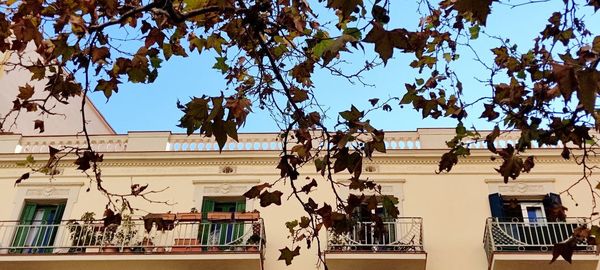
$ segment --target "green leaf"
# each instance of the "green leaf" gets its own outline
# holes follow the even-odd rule
[[[343,34],[348,35],[353,37],[357,40],[361,40],[362,39],[362,35],[361,31],[357,28],[353,27],[349,28],[346,28],[343,32]]]
[[[593,40],[592,46],[592,50],[596,52],[596,53],[600,53],[600,35],[598,36],[596,36]]]
[[[292,236],[295,232],[295,227],[298,226],[299,223],[298,220],[292,220],[294,221],[289,221],[285,223],[286,228],[287,228]]]
[[[272,192],[266,191],[265,191],[259,196],[260,202],[261,207],[266,207],[272,204],[279,205],[281,205],[281,196],[284,194],[280,191],[277,190]]]
[[[279,250],[281,254],[280,255],[278,259],[279,260],[284,260],[286,264],[286,265],[290,265],[294,257],[300,255],[300,247],[298,246],[293,250],[295,251],[291,251],[288,247]]]
[[[218,70],[219,70],[224,74],[228,71],[229,67],[225,61],[226,61],[226,57],[215,57],[216,61],[212,68]]]
[[[452,55],[449,53],[445,53],[444,52],[443,57],[448,63],[452,61]]]
[[[165,43],[162,48],[163,48],[163,53],[166,60],[169,60],[173,54],[172,46],[170,44],[166,43]]]
[[[26,157],[26,162],[30,164],[34,164],[35,162],[34,158],[31,154]]]
[[[469,28],[470,35],[471,37],[469,38],[473,40],[478,38],[479,36],[480,31],[480,27],[479,25],[475,25]]]
[[[45,74],[46,70],[44,67],[36,66],[27,67],[27,69],[32,73],[31,80],[41,80],[45,78]]]

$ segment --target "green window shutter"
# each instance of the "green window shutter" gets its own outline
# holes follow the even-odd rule
[[[54,218],[55,212],[56,212],[54,208],[48,207],[47,206],[39,209],[43,211],[42,219],[40,225],[38,225],[38,231],[36,236],[32,244],[32,245],[36,247],[40,247],[45,246],[49,244],[49,239],[51,231],[51,225]]]
[[[37,235],[35,243],[36,246],[50,246],[54,245],[54,241],[58,227],[61,222],[63,213],[64,213],[65,204],[58,204],[60,205],[45,207],[44,212],[42,226]],[[37,253],[48,253],[52,252],[52,249],[48,248],[37,250]]]
[[[239,239],[244,236],[244,222],[237,222],[234,227],[233,230],[233,240],[235,241]],[[236,203],[236,212],[244,212],[246,209],[246,202],[245,200]],[[243,244],[245,243],[241,243],[239,244]]]
[[[62,220],[65,208],[65,204],[63,203],[64,204],[59,204],[56,209],[56,213],[53,220],[52,224],[60,224]]]
[[[200,227],[199,235],[200,239],[200,242],[204,245],[206,245],[210,242],[208,242],[211,229],[211,225],[207,220],[207,213],[213,211],[215,205],[215,201],[210,199],[205,198],[202,203],[201,214],[202,212],[202,224]]]
[[[37,209],[37,204],[35,203],[26,203],[23,210],[20,220],[20,224],[27,225],[31,224],[35,215],[36,207]]]
[[[213,211],[214,211],[215,201],[210,199],[204,199],[202,205],[201,211],[202,213],[202,217],[205,218],[207,217],[207,213]]]
[[[246,203],[245,201],[241,201],[236,203],[236,212],[244,212],[246,209]]]
[[[12,246],[17,247],[23,247],[27,238],[30,228],[29,226],[21,226],[24,225],[28,225],[32,224],[35,215],[37,204],[28,202],[25,205],[21,214],[21,218],[20,218],[18,226],[15,235]],[[20,253],[24,250],[20,249],[11,250],[11,253]]]

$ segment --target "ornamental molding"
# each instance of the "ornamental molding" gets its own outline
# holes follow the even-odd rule
[[[58,189],[55,187],[45,187],[47,188],[35,189],[28,189],[26,192],[25,196],[28,197],[37,197],[35,198],[43,197],[47,198],[64,197],[68,196],[70,191],[69,189]]]
[[[229,158],[225,155],[220,159],[204,159],[200,158],[192,160],[180,160],[167,157],[162,160],[141,160],[137,159],[125,160],[108,160],[101,163],[101,166],[108,167],[182,167],[205,166],[229,166],[233,168],[236,166],[270,166],[279,164],[277,158],[264,158],[250,157],[246,158],[234,157]],[[382,156],[373,158],[373,160],[365,162],[365,165],[393,165],[400,164],[425,165],[438,164],[441,154],[440,152],[440,156],[432,156],[422,157],[416,156],[410,157],[406,156],[398,157],[399,156],[390,157]],[[565,160],[558,156],[548,156],[544,157],[536,157],[534,161],[538,164],[576,164],[571,160]],[[473,157],[469,158],[463,158],[459,160],[459,164],[502,164],[498,159],[493,161],[488,157]],[[26,169],[25,167],[17,165],[18,158],[12,161],[0,161],[0,168],[21,168]],[[71,159],[62,161],[58,166],[62,168],[75,167]],[[596,160],[590,160],[593,162],[599,162]]]
[[[488,186],[490,193],[499,193],[503,195],[513,196],[534,195],[543,195],[551,192],[555,192],[554,184],[556,180],[551,178],[543,179],[529,179],[525,178],[518,181],[519,182],[511,181],[508,183],[504,183],[503,179],[486,179],[485,182]]]
[[[80,191],[85,182],[59,182],[53,181],[51,182],[27,182],[16,185],[13,201],[12,212],[10,216],[11,220],[18,220],[22,208],[26,201],[33,200],[31,201],[42,200],[66,200],[66,206],[63,215],[63,219],[72,219],[71,213],[74,206],[78,200]]]

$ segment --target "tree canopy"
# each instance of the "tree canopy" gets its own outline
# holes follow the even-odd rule
[[[533,145],[561,145],[563,158],[572,159],[583,167],[581,181],[596,186],[590,177],[595,167],[588,162],[597,144],[593,133],[599,129],[600,113],[596,101],[600,88],[600,37],[586,26],[587,16],[595,16],[600,4],[598,0],[566,0],[549,16],[544,28],[531,38],[533,44],[527,48],[518,47],[507,37],[495,37],[500,45],[488,48],[495,55],[491,63],[481,59],[471,44],[488,26],[488,17],[499,4],[517,8],[527,5],[547,5],[549,0],[502,1],[492,0],[418,0],[420,19],[416,27],[390,27],[390,22],[404,16],[400,13],[390,13],[390,0],[82,0],[0,0],[0,52],[10,51],[22,55],[32,46],[39,57],[32,61],[23,60],[11,64],[29,69],[33,80],[45,80],[45,87],[39,90],[28,84],[21,86],[10,111],[0,115],[0,131],[8,131],[10,115],[21,111],[52,113],[47,101],[68,103],[71,98],[99,91],[109,99],[127,83],[151,83],[155,81],[164,62],[174,57],[187,57],[191,54],[213,53],[217,56],[210,65],[223,76],[228,88],[218,96],[201,95],[176,105],[183,113],[178,125],[191,134],[214,137],[221,148],[230,140],[237,140],[238,130],[256,108],[268,110],[281,125],[282,148],[278,168],[281,178],[290,179],[291,192],[307,213],[301,220],[287,224],[296,241],[316,242],[320,250],[318,233],[326,228],[339,232],[349,231],[349,215],[365,198],[353,195],[345,199],[338,195],[334,173],[347,171],[352,175],[349,189],[379,191],[377,183],[361,178],[363,159],[386,151],[384,131],[368,120],[369,112],[377,110],[390,111],[400,105],[411,106],[425,118],[451,118],[456,120],[456,136],[447,140],[448,150],[441,156],[437,173],[450,172],[461,158],[469,156],[472,143],[485,142],[489,151],[503,162],[496,170],[507,182],[533,169],[535,158],[525,154]],[[372,108],[363,111],[353,106],[338,113],[335,126],[327,126],[324,119],[333,116],[324,114],[315,95],[314,77],[318,72],[361,82],[363,74],[378,65],[386,65],[401,53],[412,60],[405,62],[420,75],[408,79],[401,94],[386,99],[370,98]],[[37,171],[49,174],[63,152],[77,154],[78,170],[92,171],[99,190],[108,194],[96,169],[103,157],[89,145],[83,148],[51,149],[47,167]],[[459,49],[472,49],[478,63],[490,76],[480,81],[482,90],[464,89],[461,77],[454,69]],[[244,196],[259,199],[262,207],[281,203],[282,192],[271,188],[271,182],[252,187]],[[483,107],[482,118],[495,124],[494,130],[485,136],[462,122],[475,107]],[[378,57],[354,65],[355,71],[339,67],[349,55],[372,49]],[[331,187],[336,195],[336,205],[313,201],[310,191],[320,185]],[[497,149],[494,142],[506,130],[518,130],[521,139],[503,149]],[[312,165],[324,178],[301,184],[298,168]],[[398,216],[394,198],[384,197],[383,205],[392,216]],[[284,248],[280,258],[289,264],[300,250]],[[591,229],[580,230],[575,237],[600,236],[600,231],[595,224]],[[480,93],[475,101],[464,100],[464,91]],[[555,257],[573,252],[568,248],[558,248]],[[34,124],[43,132],[44,122],[40,120]],[[599,195],[590,187],[593,200]],[[30,174],[24,174],[17,182],[25,180]],[[82,130],[87,134],[84,115]],[[44,98],[33,98],[40,91]]]

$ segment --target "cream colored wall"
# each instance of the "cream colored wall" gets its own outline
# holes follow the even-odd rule
[[[82,118],[80,114],[82,97],[77,96],[70,99],[67,105],[55,102],[49,102],[47,105],[56,115],[43,114],[40,109],[36,112],[27,112],[23,109],[16,122],[16,126],[9,127],[14,121],[14,114],[7,123],[5,130],[26,135],[40,135],[38,130],[34,130],[34,121],[39,119],[45,121],[45,132],[41,135],[71,135],[81,132],[82,128]],[[27,83],[35,87],[35,93],[33,98],[44,98],[46,93],[43,91],[45,87],[45,80],[39,81],[32,81],[30,72],[23,68],[8,65],[5,63],[16,63],[18,59],[18,55],[14,53],[0,53],[0,115],[6,115],[12,108],[12,100],[14,100],[19,92],[19,86],[23,86]],[[90,134],[114,134],[114,131],[89,100],[85,107],[86,118],[88,121],[88,125],[87,129]],[[32,61],[34,56],[33,52],[25,53],[25,61]]]
[[[437,150],[394,150],[384,156],[379,154],[370,165],[374,166],[375,172],[363,174],[371,179],[402,186],[401,215],[424,217],[424,241],[427,254],[427,270],[487,270],[487,262],[482,243],[486,216],[490,216],[488,195],[498,184],[499,176],[492,170],[499,165],[499,161],[490,161],[488,152],[474,150],[474,157],[461,162],[451,174],[434,174],[438,159],[442,152]],[[278,176],[276,169],[277,151],[225,152],[221,155],[213,152],[150,152],[106,153],[102,170],[105,183],[114,192],[127,193],[131,183],[149,184],[153,189],[170,188],[153,198],[178,203],[171,206],[149,204],[140,200],[133,200],[137,207],[153,212],[170,211],[175,212],[188,210],[192,207],[200,207],[200,196],[203,187],[229,185],[225,190],[237,190],[231,187],[249,186],[253,183],[276,180]],[[302,246],[302,255],[296,258],[291,266],[286,267],[283,261],[278,261],[279,249],[291,244],[283,223],[303,215],[301,209],[294,199],[286,200],[290,188],[281,182],[275,187],[286,191],[283,205],[261,208],[256,201],[249,206],[259,209],[265,222],[267,243],[265,270],[292,269],[296,270],[316,269],[315,249],[308,251]],[[537,163],[533,173],[524,175],[516,182],[531,185],[541,185],[557,193],[562,191],[579,177],[580,168],[570,162],[561,161],[556,150],[537,150]],[[22,186],[13,187],[14,180],[27,169],[15,167],[15,162],[26,158],[24,154],[0,154],[0,203],[6,207],[0,207],[0,219],[17,219],[22,202],[14,201],[18,190],[31,187],[34,183],[49,184],[46,177],[34,177],[26,181],[28,187]],[[101,215],[105,201],[93,187],[90,193],[85,192],[88,183],[85,177],[68,164],[61,175],[57,176],[53,183],[83,183],[76,203],[67,219],[78,218],[84,211],[94,211]],[[589,216],[591,209],[591,201],[588,187],[581,185],[571,190],[579,205],[563,195],[563,204],[569,208],[568,216]],[[327,186],[321,186],[311,195],[331,203],[332,194]],[[219,171],[225,165],[234,167],[236,173],[224,174]],[[302,171],[302,178],[306,176],[316,177],[312,167]],[[36,159],[43,159],[45,155],[36,155]],[[339,179],[346,179],[346,175],[338,175]],[[229,192],[222,195],[237,195]]]

